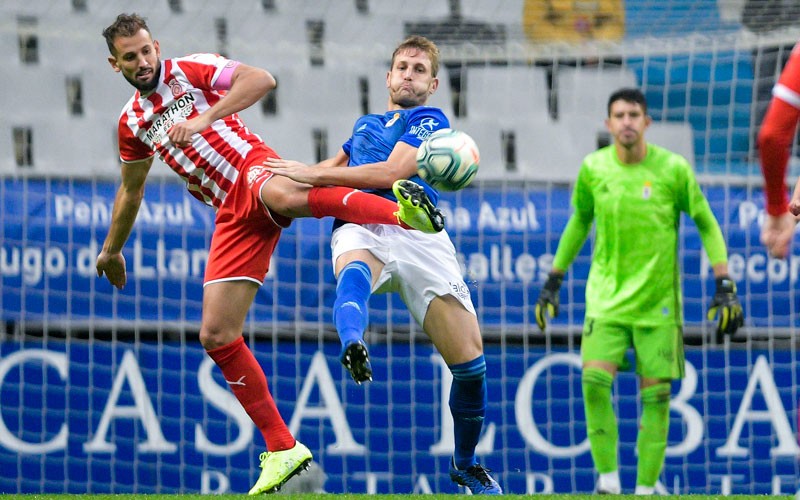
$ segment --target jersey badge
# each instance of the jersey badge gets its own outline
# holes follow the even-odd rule
[[[650,199],[650,198],[652,194],[652,186],[650,181],[645,181],[642,194],[642,198],[646,200]]]
[[[181,85],[177,80],[173,78],[168,84],[172,93],[173,97],[177,98],[179,96],[184,93],[184,89]]]
[[[420,123],[420,127],[424,128],[430,131],[432,131],[436,128],[438,127],[439,123],[429,116],[428,118],[423,119]]]
[[[385,128],[388,128],[395,124],[400,117],[400,113],[395,113],[391,119],[385,124]]]

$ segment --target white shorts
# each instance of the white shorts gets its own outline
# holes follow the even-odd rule
[[[339,256],[352,250],[368,250],[385,265],[373,289],[373,293],[398,292],[409,310],[420,325],[423,325],[425,316],[430,303],[436,296],[453,295],[470,313],[475,314],[468,287],[464,281],[461,268],[457,261],[455,249],[446,231],[434,234],[428,234],[414,230],[406,230],[398,226],[375,224],[345,224],[333,232],[331,244],[334,267]]]

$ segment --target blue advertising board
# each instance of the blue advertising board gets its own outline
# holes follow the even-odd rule
[[[142,493],[247,491],[258,474],[256,457],[265,448],[262,438],[228,390],[224,379],[198,344],[50,341],[3,342],[0,352],[0,492]],[[359,387],[338,366],[338,343],[264,341],[253,343],[281,412],[293,433],[313,451],[320,485],[327,492],[373,493],[458,492],[447,476],[447,462],[452,453],[452,421],[448,419],[449,371],[430,347],[401,344],[371,346],[376,380]],[[686,379],[674,386],[667,458],[658,489],[671,493],[793,493],[799,488],[796,432],[799,366],[790,351],[688,350]],[[478,447],[481,462],[492,469],[507,493],[592,492],[594,479],[582,407],[578,352],[492,345],[487,346],[489,404],[482,438]],[[623,373],[614,388],[620,427],[620,465],[624,490],[632,490],[636,474],[637,382],[633,373]]]
[[[0,492],[137,492],[246,491],[258,471],[254,459],[264,446],[199,345],[59,340],[40,342],[0,341]],[[0,239],[0,311],[5,322],[87,325],[199,325],[203,274],[214,213],[190,197],[179,183],[151,182],[133,234],[124,251],[128,263],[129,285],[120,292],[95,275],[94,261],[108,229],[116,184],[102,181],[7,179],[0,182],[3,212]],[[268,371],[272,390],[290,427],[312,450],[325,476],[324,489],[333,492],[456,492],[447,475],[447,459],[452,452],[446,403],[449,374],[433,351],[424,346],[396,343],[371,347],[377,379],[365,387],[353,385],[339,365],[337,343],[273,340],[256,342],[256,354]],[[661,487],[670,492],[788,493],[798,489],[796,423],[798,365],[791,350],[717,350],[711,348],[687,352],[687,377],[673,393],[670,445]],[[480,459],[498,474],[507,492],[591,492],[593,477],[583,421],[577,352],[487,344],[490,402]],[[531,310],[570,212],[568,186],[507,186],[444,194],[441,202],[483,325],[513,327],[532,324]],[[761,192],[729,187],[706,187],[706,193],[728,241],[730,272],[740,288],[749,330],[798,326],[798,245],[788,261],[769,259],[757,239],[763,212]],[[330,263],[329,220],[303,219],[286,230],[250,318],[252,323],[329,323],[334,287]],[[686,324],[702,326],[714,280],[695,228],[688,220],[680,229]],[[621,426],[620,459],[624,485],[631,486],[635,474],[636,386],[633,375],[623,374],[615,388]],[[585,246],[562,289],[563,312],[554,327],[579,326],[583,318],[583,285],[590,261],[590,245]],[[408,325],[410,317],[396,296],[377,296],[370,301],[372,324]]]
[[[74,324],[98,320],[193,324],[199,323],[203,275],[213,223],[213,211],[192,199],[179,183],[156,182],[149,185],[135,229],[124,251],[128,266],[129,285],[117,293],[105,279],[97,279],[93,263],[107,232],[116,185],[108,181],[7,179],[0,182],[3,212],[0,240],[0,308],[3,321],[46,321],[68,320]],[[531,323],[531,306],[551,264],[558,240],[570,213],[570,189],[565,186],[507,186],[503,188],[470,189],[444,194],[440,204],[447,214],[448,225],[483,325],[519,325]],[[763,209],[762,192],[733,187],[707,187],[706,192],[729,246],[729,268],[743,299],[748,327],[799,327],[800,295],[791,293],[800,272],[797,244],[789,260],[770,259],[758,240]],[[335,291],[329,248],[330,219],[298,219],[282,235],[271,270],[258,295],[252,319],[256,322],[329,322]],[[688,220],[681,227],[681,257],[686,325],[701,325],[713,290],[713,276],[694,225]],[[583,317],[583,284],[588,273],[591,245],[587,244],[570,270],[561,294],[565,312],[552,323],[555,327],[581,324]],[[398,296],[376,296],[371,301],[372,324],[408,325],[410,318]]]

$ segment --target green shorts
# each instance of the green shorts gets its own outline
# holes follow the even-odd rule
[[[626,355],[628,349],[633,347],[636,358],[636,374],[644,378],[667,379],[680,379],[684,377],[685,363],[682,329],[679,325],[644,326],[587,318],[584,324],[581,345],[581,356],[584,363],[588,361],[605,361],[616,365],[623,371],[630,368]]]

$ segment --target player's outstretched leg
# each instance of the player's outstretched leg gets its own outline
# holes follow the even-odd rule
[[[303,470],[307,470],[313,457],[309,449],[297,440],[294,447],[286,450],[262,453],[259,458],[261,462],[260,466],[262,470],[258,479],[249,492],[249,495],[267,494],[277,492],[283,484]]]
[[[445,219],[442,213],[430,200],[425,192],[423,187],[409,180],[400,179],[393,184],[392,189],[398,201],[398,210],[395,214],[399,220],[412,228],[428,233],[436,233],[442,231],[445,225]]]
[[[349,372],[354,381],[358,384],[368,381],[372,381],[372,369],[366,344],[361,340],[355,340],[346,344],[342,350],[340,357],[340,362]]]
[[[498,483],[489,475],[490,470],[485,468],[479,463],[462,470],[456,468],[453,460],[451,458],[450,469],[450,477],[453,482],[466,487],[475,495],[479,494],[492,495],[503,495],[502,490]]]

